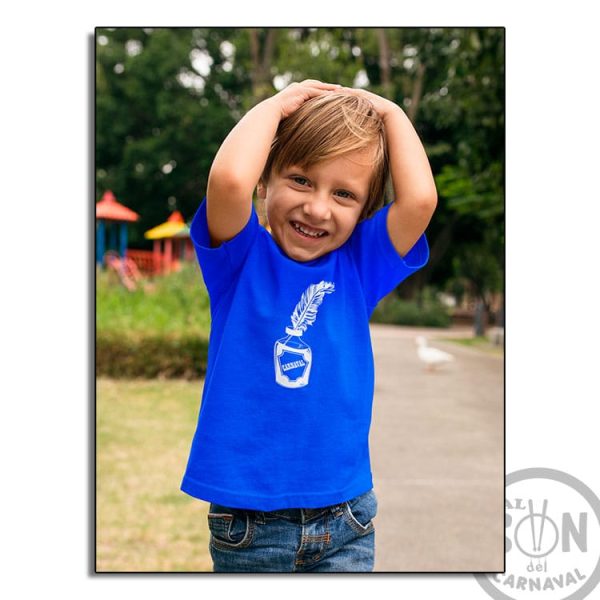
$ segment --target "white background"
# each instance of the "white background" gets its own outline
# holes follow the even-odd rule
[[[330,7],[324,2],[272,3],[275,13],[252,3],[219,3],[219,14],[204,3],[174,0],[167,2],[104,0],[91,5],[61,1],[15,3],[4,16],[0,42],[1,75],[0,142],[1,153],[0,318],[1,349],[0,432],[2,475],[0,538],[1,589],[11,598],[36,598],[59,593],[62,598],[123,599],[143,594],[145,599],[207,594],[320,595],[333,597],[448,598],[474,599],[487,597],[471,575],[307,575],[290,580],[289,576],[89,575],[90,518],[88,425],[93,399],[93,374],[89,370],[93,342],[93,231],[89,225],[93,203],[93,62],[89,40],[96,26],[268,26],[503,26],[507,28],[506,329],[507,472],[529,467],[547,467],[570,472],[600,495],[600,470],[598,466],[599,338],[598,265],[599,211],[598,206],[599,108],[597,25],[590,2],[519,2],[513,10],[483,2],[346,2]]]

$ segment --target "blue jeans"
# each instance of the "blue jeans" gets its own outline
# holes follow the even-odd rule
[[[208,515],[210,534],[209,550],[214,564],[214,572],[371,572],[374,566],[375,538],[373,519],[377,513],[377,500],[373,489],[344,503],[315,509],[304,509],[300,508],[265,511],[232,508],[211,503]]]

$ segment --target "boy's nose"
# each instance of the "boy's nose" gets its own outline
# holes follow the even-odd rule
[[[304,204],[304,213],[310,220],[306,223],[319,228],[319,224],[329,220],[331,216],[331,211],[327,199],[317,195],[316,195]]]

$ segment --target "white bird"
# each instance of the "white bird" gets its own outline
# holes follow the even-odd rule
[[[450,354],[438,349],[427,346],[427,339],[423,336],[417,336],[415,340],[418,346],[417,351],[419,359],[425,363],[428,370],[434,370],[436,366],[453,361],[454,357]]]

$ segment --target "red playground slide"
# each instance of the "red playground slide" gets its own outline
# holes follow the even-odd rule
[[[127,257],[123,258],[111,251],[106,253],[105,260],[108,267],[117,273],[121,282],[130,292],[137,288],[137,284],[142,278],[141,274],[135,262],[131,259]]]

